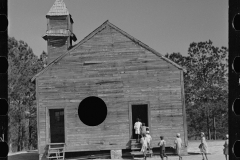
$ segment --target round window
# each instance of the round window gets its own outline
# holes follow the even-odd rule
[[[80,102],[78,109],[78,114],[80,119],[85,125],[92,126],[96,126],[100,124],[106,119],[107,113],[107,107],[105,103],[101,98],[92,96],[84,99]]]

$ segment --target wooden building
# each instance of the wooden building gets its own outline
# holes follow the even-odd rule
[[[56,0],[46,17],[47,19],[47,31],[43,38],[47,41],[48,63],[46,67],[31,79],[36,82],[38,143],[39,157],[40,160],[45,152],[46,146],[50,143],[64,143],[66,152],[90,151],[99,150],[118,150],[130,148],[130,139],[133,138],[133,126],[138,116],[150,129],[150,135],[153,137],[152,146],[157,147],[160,134],[164,136],[168,146],[172,146],[177,133],[180,133],[184,144],[183,150],[186,154],[187,148],[187,130],[184,93],[183,76],[184,69],[145,44],[130,35],[108,21],[105,22],[97,28],[77,44],[72,47],[72,40],[76,40],[76,36],[73,33],[73,21],[70,14],[62,0]],[[81,114],[90,117],[94,120],[96,115],[101,114],[98,109],[99,105],[96,103],[88,103],[94,115],[86,110],[81,110],[80,103],[88,97],[97,97],[103,101],[106,105],[107,113],[103,122],[98,125],[88,125],[81,121]]]

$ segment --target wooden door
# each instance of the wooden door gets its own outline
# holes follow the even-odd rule
[[[65,138],[64,121],[64,109],[49,109],[50,123],[50,139],[51,143],[65,143]]]

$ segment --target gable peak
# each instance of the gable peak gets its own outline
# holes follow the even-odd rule
[[[64,0],[56,0],[55,2],[49,11],[46,16],[56,16],[69,15],[69,12],[64,2],[62,1]]]

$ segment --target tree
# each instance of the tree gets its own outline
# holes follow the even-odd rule
[[[209,140],[211,137],[211,128],[215,129],[213,125],[214,119],[217,123],[217,126],[224,126],[219,128],[224,135],[227,131],[227,124],[220,125],[219,123],[223,123],[222,121],[223,115],[227,115],[227,101],[228,97],[227,76],[227,57],[228,51],[226,47],[217,48],[213,46],[212,41],[208,40],[210,41],[195,43],[196,42],[191,43],[188,52],[188,56],[183,56],[179,53],[166,54],[166,57],[169,58],[180,65],[186,68],[187,72],[184,75],[184,81],[186,100],[186,108],[188,125],[189,133],[189,137],[193,137],[200,133],[198,132],[204,131],[207,133]],[[225,116],[223,120],[227,122],[227,117]],[[222,136],[219,132],[218,137]]]
[[[9,108],[9,142],[10,146],[16,147],[18,152],[26,148],[31,148],[31,146],[36,147],[36,144],[33,144],[34,140],[36,137],[36,119],[35,84],[30,82],[30,79],[36,74],[43,68],[43,61],[33,54],[32,49],[28,45],[28,44],[21,40],[19,41],[12,37],[8,37],[8,61],[9,65],[8,74],[8,84]]]

